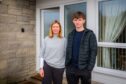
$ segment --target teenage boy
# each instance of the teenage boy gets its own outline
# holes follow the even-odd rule
[[[72,15],[74,16],[72,18],[73,22],[74,26],[75,24],[75,28],[70,34],[69,32],[68,38],[66,54],[66,63],[65,61],[66,69],[66,75],[68,84],[77,84],[79,83],[79,79],[81,80],[81,84],[91,84],[91,73],[94,67],[97,53],[97,42],[96,37],[92,30],[90,30],[85,27],[86,19],[85,15],[81,12],[79,11]]]

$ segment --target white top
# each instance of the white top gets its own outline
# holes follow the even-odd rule
[[[65,66],[65,60],[66,46],[66,39],[64,38],[59,38],[56,36],[55,36],[52,38],[46,37],[42,42],[42,47],[40,53],[40,68],[43,68],[44,64],[44,62],[45,60],[47,64],[55,68],[64,68]]]

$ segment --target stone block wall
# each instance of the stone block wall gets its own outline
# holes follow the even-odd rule
[[[31,75],[35,73],[36,59],[35,41],[35,19],[36,1],[34,0],[2,0],[2,2],[0,2],[0,84],[15,84],[16,82],[24,80],[31,76]]]

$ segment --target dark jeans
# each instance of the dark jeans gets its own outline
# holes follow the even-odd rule
[[[60,68],[54,68],[50,66],[45,62],[44,63],[44,68],[43,66],[44,72],[44,77],[42,81],[42,84],[53,84],[51,83],[56,84],[62,84],[63,76],[64,68],[58,69]]]
[[[81,84],[91,84],[91,72],[87,70],[82,70],[76,69],[72,67],[67,67],[66,70],[66,75],[68,84],[79,84],[79,78],[81,80]]]

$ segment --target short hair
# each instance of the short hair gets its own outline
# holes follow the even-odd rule
[[[57,23],[59,26],[60,30],[58,34],[58,37],[61,38],[62,38],[62,29],[61,25],[59,21],[55,20],[56,21],[53,21],[50,27],[49,33],[49,37],[52,38],[53,38],[54,35],[52,30],[52,26]]]
[[[72,19],[73,20],[74,18],[78,18],[76,19],[81,18],[86,19],[86,18],[85,14],[80,11],[77,11],[77,12],[73,14]]]

